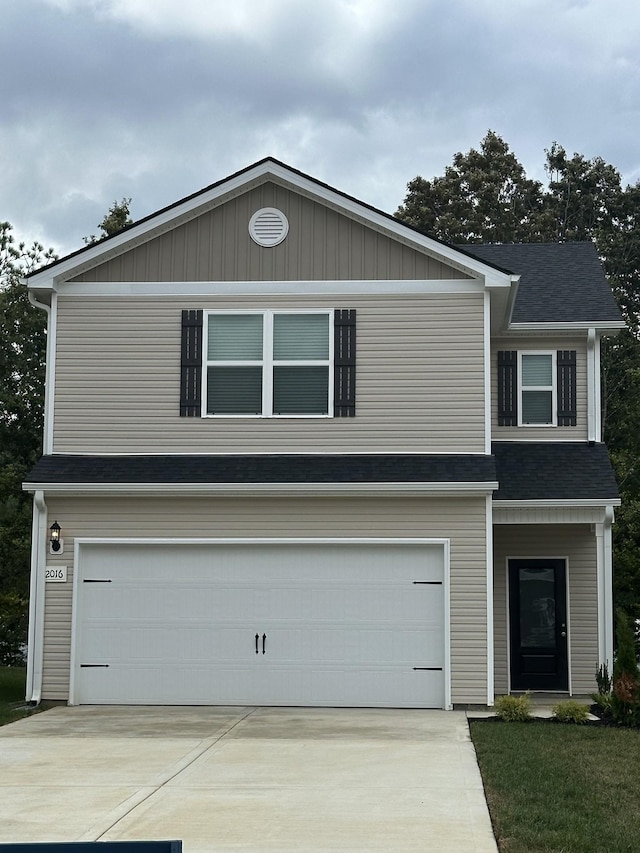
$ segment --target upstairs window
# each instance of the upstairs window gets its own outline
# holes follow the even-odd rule
[[[520,363],[518,372],[520,377],[520,425],[555,425],[556,399],[556,376],[555,353],[549,352],[520,352],[519,357]]]
[[[575,350],[541,351],[527,351],[506,350],[497,352],[497,405],[498,425],[502,427],[529,426],[544,426],[575,427],[577,423],[577,355]]]
[[[332,311],[282,311],[238,312],[211,312],[206,315],[205,356],[203,363],[203,378],[206,391],[204,403],[206,416],[243,416],[274,417],[293,416],[328,417],[333,405],[333,375],[331,354],[333,350]]]

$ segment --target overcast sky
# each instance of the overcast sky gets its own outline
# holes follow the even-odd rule
[[[80,247],[116,198],[132,197],[132,215],[136,220],[269,155],[392,214],[404,198],[407,182],[420,173],[427,179],[442,174],[456,152],[478,147],[489,127],[503,137],[532,177],[543,179],[544,150],[557,140],[570,153],[604,157],[632,184],[640,179],[640,7],[638,0],[49,0],[47,0],[1,0],[0,5],[0,220],[10,220],[18,236],[39,240],[63,254]]]

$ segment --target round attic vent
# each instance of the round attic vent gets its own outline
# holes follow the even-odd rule
[[[259,245],[265,247],[272,247],[277,245],[285,239],[288,233],[289,225],[287,218],[280,210],[273,208],[262,208],[252,215],[249,224],[249,232],[252,239]]]

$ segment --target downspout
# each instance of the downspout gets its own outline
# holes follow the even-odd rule
[[[26,692],[26,701],[38,704],[41,700],[44,638],[44,612],[45,606],[44,581],[46,560],[47,510],[42,489],[34,493],[32,529],[30,590]]]
[[[34,492],[31,551],[31,563],[26,691],[26,701],[39,704],[41,700],[44,642],[45,576],[47,529],[47,509],[42,489]],[[28,291],[28,299],[31,305],[47,314],[47,349],[44,412],[43,453],[51,452],[50,423],[48,412],[51,336],[51,307],[45,303],[38,301],[32,291]]]

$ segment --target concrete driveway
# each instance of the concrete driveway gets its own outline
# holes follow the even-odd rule
[[[109,707],[59,707],[0,729],[0,842],[182,839],[184,853],[220,851],[437,851],[441,853],[494,853],[496,849],[479,773],[464,712],[336,709]]]

